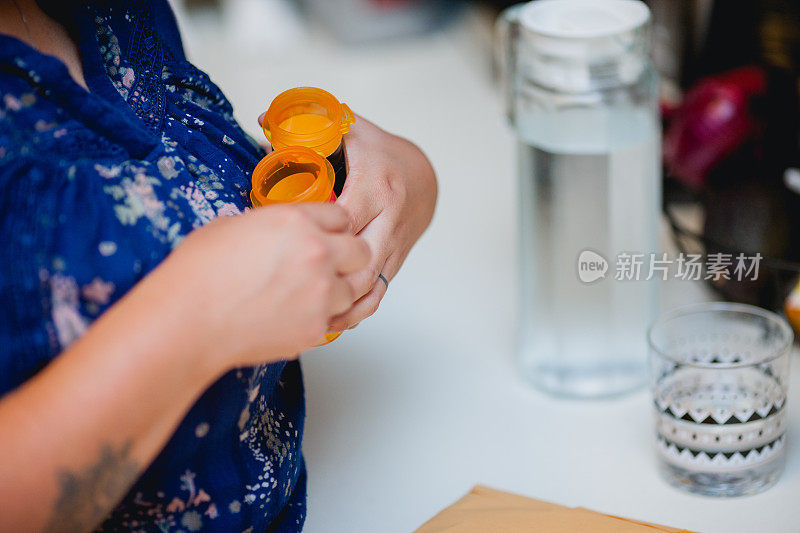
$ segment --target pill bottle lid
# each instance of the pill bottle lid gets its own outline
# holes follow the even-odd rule
[[[324,202],[335,200],[333,192],[335,173],[330,163],[311,149],[304,147],[289,147],[275,150],[260,161],[254,170],[252,176],[251,200],[254,206],[270,205],[279,203]]]
[[[325,158],[334,153],[341,143],[342,136],[350,130],[350,125],[355,122],[355,116],[346,104],[340,102],[331,94],[321,89],[312,87],[297,87],[280,93],[272,102],[262,121],[263,131],[275,149],[293,146],[304,146],[312,149]]]

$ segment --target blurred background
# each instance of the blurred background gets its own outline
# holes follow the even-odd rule
[[[791,0],[759,0],[734,7],[714,0],[648,0],[654,18],[653,57],[661,77],[661,103],[665,134],[665,196],[667,219],[681,249],[687,252],[762,253],[766,270],[755,282],[723,280],[713,288],[727,298],[777,309],[782,307],[800,272],[800,188],[798,75],[800,71],[800,4]],[[440,114],[481,112],[476,99],[459,109],[429,91],[440,79],[446,85],[434,88],[454,97],[472,88],[456,82],[466,68],[487,87],[495,85],[498,71],[492,25],[499,11],[518,2],[449,0],[172,0],[180,16],[190,57],[216,79],[235,104],[238,117],[256,138],[262,137],[252,118],[265,109],[272,97],[283,89],[299,85],[319,85],[355,104],[358,112],[403,135],[414,138]]]
[[[658,483],[650,450],[650,433],[639,424],[616,424],[610,432],[608,418],[649,421],[650,412],[644,394],[601,404],[554,403],[520,383],[513,362],[516,285],[516,178],[514,137],[507,125],[499,85],[493,29],[498,12],[514,2],[439,0],[173,0],[190,60],[208,73],[233,103],[237,119],[256,140],[266,142],[256,120],[278,93],[294,86],[319,86],[388,131],[411,138],[430,156],[440,180],[440,199],[435,220],[392,285],[377,315],[331,345],[303,356],[309,408],[305,452],[310,470],[308,531],[410,531],[478,482],[551,500],[626,515],[708,531],[733,531],[719,521],[728,520],[742,531],[760,530],[765,513],[776,530],[794,531],[800,515],[785,505],[800,474],[797,454],[791,455],[783,483],[766,494],[734,502],[705,500],[673,492]],[[790,0],[735,2],[705,0],[649,0],[654,19],[654,60],[661,75],[660,99],[664,133],[664,243],[667,250],[762,254],[761,273],[756,280],[674,284],[664,292],[663,308],[716,297],[784,310],[795,327],[800,323],[800,295],[794,292],[800,265],[800,3]],[[800,428],[800,406],[795,400],[790,427]],[[593,453],[574,453],[590,439]]]

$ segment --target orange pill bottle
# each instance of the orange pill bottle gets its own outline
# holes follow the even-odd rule
[[[252,178],[251,200],[254,207],[272,205],[282,203],[318,202],[333,202],[337,198],[333,191],[335,176],[331,163],[309,148],[299,146],[287,148],[277,149],[261,160],[253,171]],[[327,333],[319,345],[326,344],[336,339],[342,332]]]
[[[334,191],[337,196],[341,194],[347,174],[344,136],[355,121],[355,116],[347,105],[338,101],[333,95],[324,90],[312,87],[298,87],[280,93],[271,103],[262,122],[263,131],[275,150],[290,147],[307,147],[328,160],[333,167],[335,176]]]

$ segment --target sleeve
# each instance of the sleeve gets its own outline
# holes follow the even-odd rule
[[[57,341],[50,319],[50,297],[45,265],[46,250],[52,246],[42,222],[46,222],[35,200],[42,174],[33,160],[26,158],[15,158],[9,153],[8,146],[0,138],[0,145],[5,149],[0,162],[0,187],[4,191],[0,198],[0,231],[3,252],[0,256],[0,395],[4,394],[28,379],[44,366],[58,351]]]
[[[87,330],[91,323],[132,286],[166,253],[168,244],[154,244],[137,236],[145,234],[149,221],[142,219],[136,227],[142,229],[137,233],[128,232],[114,213],[121,208],[118,202],[109,202],[107,189],[130,177],[115,177],[121,170],[119,166],[107,170],[95,159],[80,158],[75,153],[86,153],[97,141],[78,123],[52,111],[33,88],[22,83],[9,85],[0,77],[4,97],[0,101],[0,256],[0,395],[13,389],[31,377]],[[109,178],[98,175],[98,165]],[[96,144],[97,154],[103,151],[103,145]],[[148,254],[153,252],[161,255],[151,258]]]

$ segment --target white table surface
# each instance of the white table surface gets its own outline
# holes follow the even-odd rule
[[[487,26],[472,12],[442,33],[420,39],[352,49],[335,44],[315,30],[294,40],[290,24],[285,46],[274,40],[249,47],[222,27],[196,18],[183,21],[190,56],[216,80],[234,103],[238,117],[254,136],[261,136],[254,120],[277,92],[296,85],[316,85],[329,89],[355,110],[389,130],[410,137],[426,151],[439,173],[440,198],[435,220],[393,282],[378,314],[333,344],[302,356],[309,405],[304,450],[310,474],[307,532],[409,532],[479,483],[537,498],[707,532],[800,532],[800,390],[790,395],[788,461],[784,475],[775,487],[757,496],[726,500],[690,495],[670,487],[657,476],[649,396],[644,390],[619,400],[586,402],[555,400],[526,386],[515,371],[513,353],[516,281],[514,140],[506,125],[498,93],[491,80]],[[702,287],[678,281],[665,289],[665,307],[705,298]],[[795,356],[792,378],[794,389],[800,388],[800,366]]]

